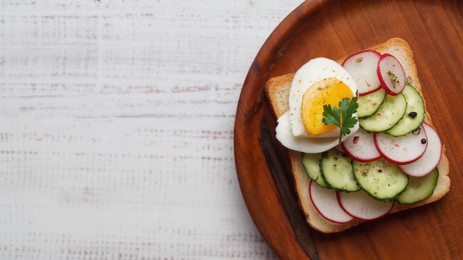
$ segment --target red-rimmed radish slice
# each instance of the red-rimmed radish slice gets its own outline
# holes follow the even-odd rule
[[[343,210],[339,204],[337,197],[337,191],[324,188],[319,186],[312,180],[309,185],[309,190],[310,198],[317,211],[326,219],[332,222],[339,223],[346,223],[352,220],[354,218],[349,215]]]
[[[425,130],[421,125],[418,129],[404,136],[396,137],[386,134],[382,133],[378,133],[374,134],[374,138],[376,147],[383,158],[390,162],[394,164],[400,165],[407,164],[411,163],[419,159],[424,153],[427,148],[428,144],[427,136]]]
[[[342,209],[351,216],[355,218],[366,220],[373,220],[381,217],[389,213],[393,206],[393,201],[385,202],[373,199],[367,194],[363,191],[358,191],[349,193],[343,192],[339,192],[338,197],[339,203]]]
[[[401,64],[397,58],[390,54],[383,54],[380,58],[377,67],[377,74],[382,87],[385,89],[388,94],[393,95],[397,95],[402,92],[405,86],[406,81],[406,77],[405,72]]]
[[[422,157],[410,164],[401,165],[399,166],[402,171],[411,176],[419,177],[424,176],[430,173],[437,166],[440,161],[442,153],[442,144],[439,136],[435,129],[426,123],[423,123],[422,126],[426,133],[427,137],[427,142],[428,146]]]
[[[362,162],[370,162],[379,159],[381,156],[376,147],[374,140],[374,134],[366,132],[362,129],[360,129],[352,135],[344,141],[343,141],[341,145],[345,153],[346,153],[352,158],[357,161]]]
[[[376,70],[381,54],[375,51],[371,50],[366,50],[351,55],[345,59],[342,65],[351,75],[357,83],[358,92],[360,96],[373,92],[379,89],[381,86]]]

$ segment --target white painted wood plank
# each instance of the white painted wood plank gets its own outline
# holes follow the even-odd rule
[[[301,2],[292,0],[230,1],[201,0],[187,1],[138,0],[38,1],[6,0],[0,3],[0,184],[0,259],[208,259],[226,258],[269,259],[275,257],[251,221],[241,196],[236,176],[233,155],[233,126],[236,107],[242,83],[253,58],[266,38],[280,21]]]

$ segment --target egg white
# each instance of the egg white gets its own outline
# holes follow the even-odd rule
[[[278,124],[276,128],[276,137],[279,142],[284,146],[289,149],[301,152],[308,153],[320,153],[328,150],[338,145],[339,143],[339,135],[335,137],[319,138],[311,138],[304,136],[295,137],[293,134],[290,127],[290,112],[288,111],[282,115],[277,119]],[[343,136],[342,141],[346,139],[354,133],[359,129],[358,123],[351,130],[351,134]]]
[[[356,82],[352,76],[340,65],[336,62],[330,59],[321,57],[319,58],[315,58],[310,60],[299,69],[294,76],[290,90],[289,99],[289,120],[290,126],[293,136],[298,137],[324,138],[329,137],[339,137],[340,131],[336,129],[321,135],[316,136],[306,132],[302,122],[301,113],[302,100],[305,92],[314,84],[326,78],[334,77],[344,82],[352,91],[355,95],[357,91],[357,87]]]

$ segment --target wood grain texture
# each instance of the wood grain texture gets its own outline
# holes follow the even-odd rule
[[[5,0],[0,3],[0,259],[275,259],[275,255],[255,227],[247,211],[238,185],[234,162],[233,127],[239,94],[249,65],[262,43],[280,21],[301,2],[292,0],[254,1],[223,1],[135,0],[37,1]]]
[[[325,259],[457,259],[463,250],[463,240],[460,235],[463,231],[463,226],[459,224],[462,211],[463,195],[459,191],[463,184],[460,172],[463,139],[459,133],[462,128],[461,98],[460,83],[463,79],[460,69],[463,65],[460,55],[463,51],[463,6],[461,1],[378,1],[356,0],[346,1],[321,0],[305,2],[285,19],[269,37],[251,66],[241,94],[235,124],[235,156],[240,184],[250,213],[264,237],[275,249],[280,257],[286,259],[300,259],[304,258]],[[413,50],[428,109],[447,149],[450,165],[451,190],[442,200],[424,207],[395,214],[374,222],[366,223],[340,234],[326,235],[313,231],[304,223],[300,223],[300,213],[294,210],[295,195],[291,190],[291,180],[288,176],[289,168],[285,151],[272,136],[265,132],[266,126],[271,129],[277,124],[263,93],[264,84],[269,78],[295,71],[310,58],[321,56],[336,59],[385,41],[392,37],[401,37],[409,42]],[[304,232],[311,235],[301,237]]]

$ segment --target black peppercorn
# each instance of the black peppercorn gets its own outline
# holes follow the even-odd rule
[[[422,138],[421,141],[422,144],[424,144],[428,141],[424,138]]]
[[[410,112],[408,115],[409,117],[414,118],[417,116],[417,112]]]

